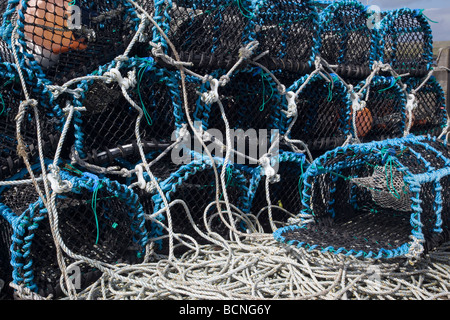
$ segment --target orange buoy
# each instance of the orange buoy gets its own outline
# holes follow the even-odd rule
[[[88,48],[83,39],[76,39],[72,31],[68,29],[68,22],[67,18],[69,15],[69,1],[65,0],[29,0],[27,4],[27,9],[24,14],[25,20],[25,25],[24,32],[27,39],[32,44],[31,46],[34,50],[37,46],[41,47],[40,51],[46,50],[53,54],[59,54],[67,52],[71,50],[83,50]]]
[[[373,123],[373,117],[371,111],[366,107],[356,112],[356,120],[355,121],[356,131],[357,136],[361,138],[364,137],[371,131]]]

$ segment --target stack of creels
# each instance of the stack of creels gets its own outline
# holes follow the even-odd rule
[[[43,296],[53,295],[54,299],[65,297],[68,288],[81,290],[97,279],[102,272],[89,261],[98,261],[109,264],[126,263],[130,264],[142,261],[148,239],[143,208],[136,194],[126,186],[105,178],[101,179],[88,172],[69,172],[62,169],[61,176],[68,184],[69,191],[56,195],[54,204],[57,211],[56,215],[49,213],[41,199],[36,193],[33,185],[17,186],[4,189],[1,195],[1,211],[2,226],[7,225],[11,234],[9,245],[9,255],[12,268],[12,283],[27,288]],[[57,254],[56,245],[62,247],[62,258],[68,273],[73,278],[68,285],[63,279],[60,283],[62,266]],[[80,259],[84,259],[85,263],[80,263]]]
[[[422,77],[429,72],[433,62],[433,40],[431,28],[427,19],[423,14],[423,10],[404,8],[386,12],[380,23],[379,34],[380,32],[380,43],[378,55],[381,62],[388,64],[399,74],[407,74],[414,77]]]
[[[306,222],[280,228],[273,234],[278,241],[293,246],[350,256],[378,259],[401,257],[413,260],[421,257],[443,243],[450,239],[449,226],[450,220],[448,204],[450,175],[450,154],[448,146],[441,141],[429,136],[418,137],[411,135],[406,137],[337,148],[316,159],[305,172],[303,186],[303,207],[301,220]]]
[[[426,81],[418,77],[396,78],[392,76],[375,76],[369,80],[355,81],[352,88],[335,74],[330,74],[330,78],[325,78],[319,74],[311,76],[306,74],[286,90],[294,93],[301,87],[304,87],[295,98],[296,113],[288,116],[289,112],[289,103],[282,99],[279,125],[280,133],[287,133],[290,139],[303,141],[316,156],[341,145],[350,140],[360,142],[380,141],[393,138],[399,138],[409,134],[440,136],[447,122],[447,114],[444,93],[441,86],[433,76]]]
[[[357,92],[361,89],[361,101],[364,101],[364,107],[356,112],[354,127],[355,136],[362,142],[368,142],[374,140],[382,140],[401,137],[410,133],[417,135],[427,135],[440,136],[447,122],[447,115],[445,99],[445,95],[440,85],[433,76],[425,82],[422,78],[414,77],[409,77],[401,79],[393,77],[375,76],[368,87],[365,81],[360,82],[356,87]]]
[[[22,0],[18,1],[10,0],[4,18],[2,29],[3,37],[10,46],[16,45],[22,68],[28,67],[38,77],[52,84],[60,85],[74,78],[86,75],[94,71],[100,66],[110,62],[124,52],[138,28],[140,21],[133,6],[127,0],[99,0],[95,1],[85,0],[70,1],[66,0]],[[11,42],[13,31],[18,35],[17,44]],[[17,30],[14,29],[17,24]]]
[[[373,64],[377,60],[378,40],[378,34],[377,29],[373,27],[368,23],[369,15],[366,6],[357,1],[349,0],[343,0],[327,4],[323,4],[324,8],[320,13],[321,28],[320,37],[321,46],[319,52],[321,57],[331,65],[336,66],[335,71],[343,78],[352,78],[361,79],[365,78],[370,74]]]

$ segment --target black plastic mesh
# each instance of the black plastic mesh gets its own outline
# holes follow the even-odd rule
[[[179,0],[163,5],[156,6],[155,20],[159,22],[176,48],[182,61],[193,62],[197,68],[205,68],[209,69],[213,67],[230,66],[238,59],[238,52],[244,42],[248,40],[248,31],[251,21],[247,15],[250,8],[250,1],[233,1],[211,0],[201,1]],[[172,56],[171,49],[166,50]]]
[[[194,62],[194,69],[208,71],[219,68],[230,68],[240,57],[239,50],[251,41],[256,40],[260,43],[257,52],[264,52],[268,50],[269,54],[262,58],[261,62],[271,69],[281,69],[298,72],[308,71],[317,52],[318,44],[318,16],[314,6],[308,1],[267,1],[262,5],[245,0],[235,1],[211,0],[203,1],[175,1],[170,5],[162,5],[156,6],[155,20],[158,21],[176,47],[182,61]],[[155,43],[161,41],[166,47],[165,40],[158,34],[154,39]],[[171,49],[167,49],[168,53],[172,55]]]
[[[245,131],[249,129],[259,130],[264,129],[268,130],[277,128],[277,123],[280,116],[280,110],[279,108],[283,98],[279,93],[276,84],[270,76],[260,68],[245,68],[237,72],[230,77],[230,81],[224,86],[219,88],[219,94],[230,129],[241,129]],[[195,87],[191,85],[191,92],[192,101],[191,106],[195,106],[193,112],[193,117],[194,121],[201,121],[205,129],[217,129],[225,136],[225,123],[220,109],[218,104],[207,105],[201,101],[200,97],[194,95],[194,91],[202,91],[207,93],[210,89],[209,85],[199,85]]]
[[[258,52],[263,52],[267,51],[270,52],[259,61],[272,70],[277,70],[290,71],[299,74],[303,74],[310,71],[319,49],[320,36],[319,31],[319,17],[316,8],[311,1],[283,0],[269,0],[260,5],[257,10],[255,31],[256,33],[255,39],[259,42]]]
[[[0,62],[14,63],[14,59],[11,51],[8,46],[6,42],[0,39]]]
[[[300,159],[298,160],[288,159],[281,161],[277,164],[277,170],[280,180],[269,184],[270,198],[272,209],[272,218],[277,228],[286,224],[289,218],[294,216],[299,213],[302,207],[302,198],[303,174],[308,165]],[[258,215],[258,220],[263,228],[263,231],[269,233],[273,232],[269,219],[267,207],[268,205],[266,197],[265,182],[266,177],[262,176],[256,188],[254,196],[252,200],[251,209],[252,214]]]

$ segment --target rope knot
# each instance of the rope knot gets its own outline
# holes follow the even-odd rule
[[[59,168],[52,165],[49,165],[50,173],[48,173],[47,178],[51,185],[52,190],[56,193],[60,194],[63,193],[70,192],[73,186],[73,185],[70,181],[62,180],[59,174]]]
[[[243,59],[247,59],[251,57],[253,55],[253,51],[259,46],[259,42],[257,41],[251,41],[244,47],[239,49],[239,58]]]
[[[413,94],[408,94],[407,97],[406,109],[408,112],[412,112],[417,106],[418,105],[416,99],[415,95]]]
[[[190,134],[188,129],[187,128],[187,124],[183,124],[181,128],[179,128],[177,133],[178,135],[176,141],[181,141],[185,140],[185,139],[190,137]]]
[[[288,104],[287,109],[288,110],[282,110],[283,114],[284,112],[288,118],[289,118],[293,117],[297,115],[297,106],[295,101],[296,97],[295,93],[291,91],[288,91],[285,96]]]
[[[355,112],[357,112],[365,108],[366,106],[366,102],[364,101],[360,101],[360,95],[358,94],[352,93],[350,99],[352,103],[352,110]]]
[[[423,253],[424,249],[423,245],[421,244],[425,241],[422,239],[418,239],[418,238],[411,235],[410,237],[413,241],[410,244],[410,246],[408,252],[405,256],[407,256],[408,257],[411,264],[413,264],[413,261],[418,258]]]
[[[136,174],[138,180],[136,184],[140,189],[144,190],[148,193],[152,193],[154,192],[156,188],[153,182],[146,182],[143,173],[143,164],[139,164],[135,166]]]
[[[266,176],[270,183],[275,183],[280,181],[280,176],[276,174],[276,173],[275,169],[271,166],[270,156],[271,155],[267,154],[261,157],[258,161],[262,167],[264,171],[264,175]]]
[[[218,91],[219,85],[219,80],[215,79],[211,79],[213,80],[210,80],[211,90],[202,94],[201,97],[201,99],[204,103],[209,105],[210,104],[217,102],[219,99],[219,95]]]
[[[122,89],[128,90],[130,87],[134,87],[136,84],[136,80],[135,71],[133,70],[128,72],[128,76],[127,78],[123,78],[121,73],[120,72],[117,68],[112,68],[112,69],[103,75],[111,79],[111,81],[116,81]]]

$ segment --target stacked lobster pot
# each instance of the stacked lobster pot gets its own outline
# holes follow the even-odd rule
[[[378,258],[405,256],[418,258],[448,239],[447,188],[448,145],[439,139],[446,133],[447,115],[443,90],[432,74],[432,41],[429,23],[421,10],[401,9],[378,14],[358,1],[254,0],[9,0],[0,4],[0,280],[8,284],[0,295],[25,294],[61,298],[82,291],[116,264],[144,263],[184,253],[205,244],[232,241],[251,232],[273,233],[280,242],[326,251]],[[81,272],[80,283],[70,286],[71,272]],[[370,234],[370,244],[365,240],[374,228],[381,234]]]

